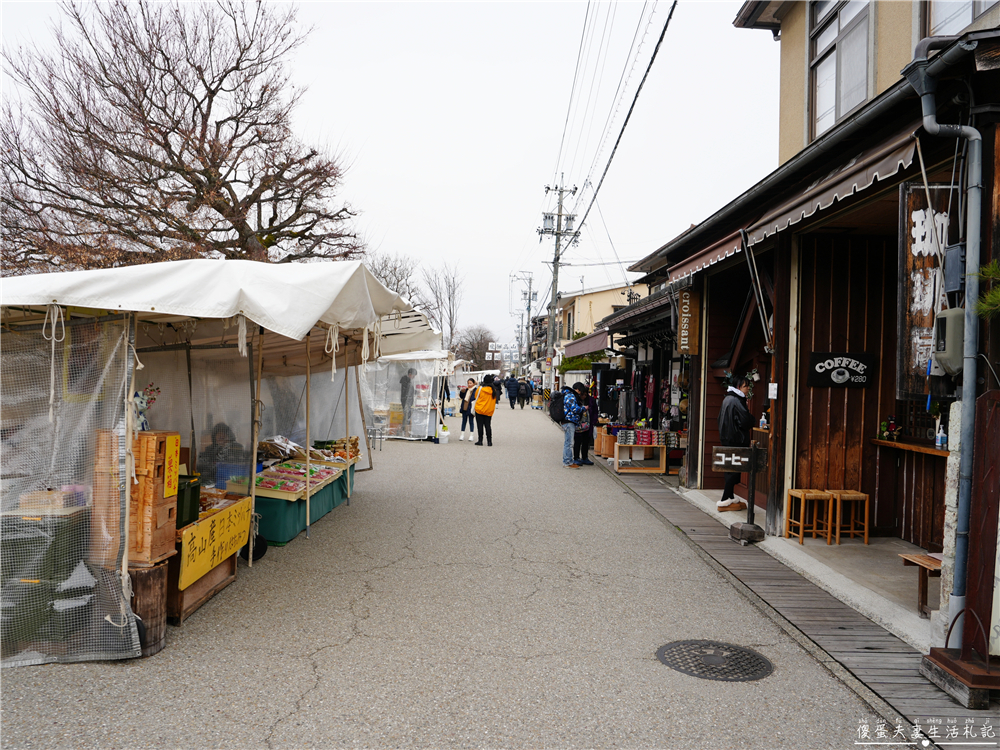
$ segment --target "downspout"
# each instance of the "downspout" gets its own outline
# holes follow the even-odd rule
[[[945,647],[962,648],[969,547],[977,365],[978,319],[974,311],[974,305],[979,296],[979,283],[976,274],[980,264],[982,181],[982,140],[979,131],[969,126],[942,124],[937,121],[935,93],[937,81],[935,72],[928,69],[931,64],[927,56],[930,51],[951,45],[958,37],[932,37],[921,40],[916,47],[914,59],[902,72],[921,99],[924,130],[929,134],[966,139],[968,143],[967,184],[967,220],[966,277],[961,417],[961,443],[953,588],[949,601],[948,621],[952,634]],[[973,41],[954,45],[934,58],[950,64],[974,50],[977,44]]]

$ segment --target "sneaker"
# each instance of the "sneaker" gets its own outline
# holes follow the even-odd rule
[[[583,460],[579,462],[581,465],[585,465],[589,466],[590,465],[594,465],[594,462],[593,462],[589,460]]]
[[[465,440],[465,436],[463,432],[460,437],[460,441],[464,441]]]
[[[580,464],[572,463],[568,463],[570,464],[564,464],[564,468],[571,469],[576,469],[581,468]]]

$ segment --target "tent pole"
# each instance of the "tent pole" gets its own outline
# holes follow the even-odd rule
[[[248,567],[252,568],[254,556],[253,552],[256,533],[256,525],[253,520],[255,515],[256,487],[258,456],[258,445],[260,438],[261,418],[261,396],[260,392],[262,377],[263,345],[264,327],[259,325],[257,341],[257,348],[254,399],[253,409],[254,419],[252,426],[253,456],[249,485],[251,501],[251,517],[250,532],[248,536],[248,553],[247,557]]]
[[[351,481],[350,471],[352,458],[350,454],[351,452],[349,421],[349,379],[345,370],[345,425],[347,456],[348,460],[346,470],[347,505],[350,506],[351,490]],[[347,350],[347,345],[349,338],[345,336],[345,353]],[[348,366],[345,354],[345,368]],[[359,366],[355,362],[355,370]],[[367,337],[367,331],[363,334]]]
[[[307,540],[310,536],[311,491],[310,470],[311,441],[310,434],[310,420],[311,372],[311,330],[306,337],[306,447],[306,528]]]
[[[359,404],[361,413],[362,425],[366,441],[366,451],[369,458],[369,466],[361,471],[369,470],[373,469],[373,456],[364,412],[361,400],[360,377],[358,367],[355,368],[356,378],[356,383],[359,395]]]

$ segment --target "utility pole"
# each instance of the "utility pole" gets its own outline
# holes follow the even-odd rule
[[[555,234],[555,248],[552,271],[552,285],[549,303],[549,308],[546,355],[546,362],[548,370],[546,381],[551,392],[555,386],[554,363],[556,342],[555,319],[558,291],[558,273],[562,244],[562,235],[574,235],[573,227],[574,215],[563,215],[563,199],[565,194],[575,195],[577,188],[554,187],[546,186],[544,192],[556,191],[558,196],[556,215],[548,214],[543,214],[543,227],[537,231],[540,235]]]
[[[533,292],[533,276],[530,272],[522,271],[516,274],[511,274],[512,278],[517,278],[528,283],[528,288],[527,292],[522,291],[522,301],[527,301],[527,329],[524,331],[524,313],[523,308],[521,314],[522,331],[518,334],[519,344],[523,336],[524,344],[524,349],[519,348],[519,364],[524,365],[526,361],[525,353],[530,353],[530,348],[532,340],[531,315],[532,302],[537,298],[537,292]]]

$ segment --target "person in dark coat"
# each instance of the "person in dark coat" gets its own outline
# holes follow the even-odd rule
[[[518,395],[518,389],[519,385],[517,379],[510,375],[504,383],[505,390],[510,403],[512,411],[515,407]]]
[[[524,379],[522,379],[518,382],[517,401],[522,411],[526,402],[530,399],[531,391],[530,387]]]
[[[577,426],[574,437],[574,461],[581,465],[594,465],[588,457],[588,452],[593,443],[594,425],[597,420],[597,409],[596,398],[590,396],[586,387],[579,383],[573,387],[583,408],[580,420]]]
[[[400,401],[403,413],[403,426],[406,433],[409,433],[412,414],[412,408],[414,396],[414,389],[413,380],[417,372],[415,368],[409,368],[406,374],[400,378]]]
[[[752,424],[752,418],[747,405],[747,397],[750,390],[750,381],[746,378],[740,378],[735,385],[729,386],[718,416],[718,426],[720,438],[723,445],[729,447],[749,447]],[[746,504],[736,499],[734,489],[740,478],[740,472],[725,473],[726,480],[722,498],[717,504],[718,511],[732,511],[746,509]]]

